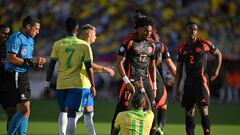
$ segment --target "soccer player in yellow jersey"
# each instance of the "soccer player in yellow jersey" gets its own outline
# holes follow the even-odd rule
[[[84,63],[80,72],[82,93],[82,108],[78,108],[80,109],[78,115],[77,113],[76,122],[82,115],[83,113],[84,117],[84,122],[89,131],[89,135],[96,135],[93,122],[94,108],[93,109],[94,103],[93,98],[91,95],[90,87],[91,87],[90,81],[88,77],[87,78],[86,68]],[[89,24],[86,24],[82,26],[81,33],[81,39],[82,39],[87,42],[88,46],[93,45],[96,39],[96,28],[93,26]],[[105,72],[112,76],[116,73],[114,71],[111,67],[107,67],[99,65],[95,63],[93,63],[92,66],[94,71],[99,72]]]
[[[80,71],[83,64],[85,65],[86,77],[89,78],[89,83],[91,92],[91,96],[95,97],[96,93],[92,65],[92,51],[89,45],[84,41],[77,38],[79,31],[79,26],[78,22],[75,18],[69,17],[65,23],[67,31],[69,35],[62,39],[55,42],[53,46],[51,55],[50,60],[49,68],[47,73],[47,77],[45,87],[49,88],[51,77],[52,77],[56,62],[58,61],[59,65],[57,77],[57,92],[58,104],[60,109],[60,113],[58,121],[60,135],[74,135],[76,125],[75,121],[76,113],[81,106],[81,102],[82,96]]]
[[[139,89],[133,96],[131,100],[132,110],[124,111],[119,113],[116,118],[113,131],[112,131],[111,135],[149,135],[151,129],[154,116],[154,115],[151,108],[151,104],[145,92],[145,90],[142,85],[142,83],[136,82],[134,85],[135,87],[135,89]]]

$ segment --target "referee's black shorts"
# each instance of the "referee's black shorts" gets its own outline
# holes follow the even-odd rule
[[[12,71],[7,71],[7,75],[8,73],[11,77],[9,81],[7,81],[7,88],[12,90],[16,92],[17,99],[17,103],[26,102],[26,101],[30,101],[31,96],[31,92],[29,80],[28,75],[25,73],[20,73]],[[16,87],[12,87],[13,84]]]

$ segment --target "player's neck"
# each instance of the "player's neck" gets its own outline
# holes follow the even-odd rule
[[[197,41],[197,37],[193,38],[187,38],[187,43],[190,44],[195,43]]]

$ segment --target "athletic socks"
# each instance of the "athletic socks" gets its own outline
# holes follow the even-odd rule
[[[80,119],[82,117],[83,113],[81,112],[76,112],[75,123],[77,123],[78,119]]]
[[[90,135],[96,135],[96,134],[93,121],[93,112],[89,112],[91,113],[84,113],[84,122],[87,128],[88,128],[89,134]]]
[[[185,126],[187,134],[188,135],[194,135],[195,123],[195,118],[190,116],[185,116],[185,122],[186,128]]]
[[[67,113],[65,112],[60,112],[58,120],[59,132],[60,135],[66,135],[67,124],[68,122]]]
[[[25,117],[23,117],[25,116],[18,112],[16,113],[15,113],[13,117],[12,118],[12,119],[9,124],[9,127],[7,135],[14,135],[21,123]]]
[[[167,118],[167,111],[164,109],[160,109],[159,108],[157,117],[158,127],[162,129],[163,129],[165,123]]]
[[[67,126],[66,135],[74,135],[75,133],[76,124],[75,121],[75,117],[69,117],[68,119]]]
[[[206,116],[202,116],[201,118],[201,122],[204,133],[204,135],[210,135],[210,119],[208,115]]]
[[[22,120],[22,121],[18,128],[18,135],[26,135],[27,133],[28,122],[28,118],[24,117]]]

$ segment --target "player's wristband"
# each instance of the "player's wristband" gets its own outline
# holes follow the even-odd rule
[[[140,89],[141,93],[144,93],[146,91],[144,90],[146,89],[142,88]]]
[[[46,87],[50,87],[50,83],[52,83],[50,81],[46,81],[44,85]]]
[[[130,82],[130,81],[127,76],[125,76],[122,78],[125,84],[131,83]]]
[[[33,59],[22,59],[24,60],[23,64],[24,66],[33,67]]]
[[[155,82],[153,82],[153,89],[156,90],[157,90],[157,83]]]

